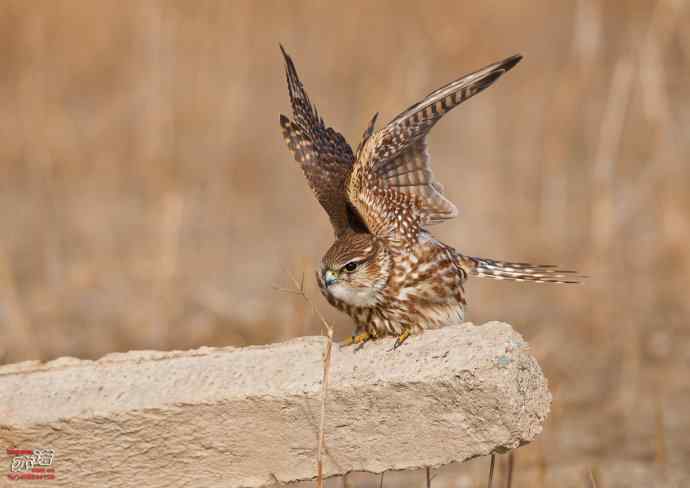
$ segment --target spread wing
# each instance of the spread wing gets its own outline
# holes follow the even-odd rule
[[[293,113],[293,121],[284,115],[280,115],[280,122],[285,140],[296,161],[300,164],[315,195],[327,213],[337,237],[349,227],[347,203],[344,189],[345,179],[354,162],[354,156],[351,148],[343,136],[331,128],[325,126],[316,109],[311,103],[299,78],[293,62],[281,45],[281,50],[285,58],[287,82]]]
[[[522,56],[516,55],[490,65],[439,88],[397,116],[383,128],[371,136],[361,144],[352,173],[347,182],[347,196],[372,233],[383,237],[414,240],[422,227],[455,217],[457,212],[456,206],[443,195],[443,188],[434,178],[427,149],[426,136],[434,125],[450,110],[488,87],[520,61]]]

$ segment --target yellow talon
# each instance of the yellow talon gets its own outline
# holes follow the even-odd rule
[[[393,351],[394,350],[401,346],[405,341],[411,334],[409,330],[410,329],[405,329],[397,338],[393,347]]]
[[[352,345],[363,344],[374,337],[368,332],[363,332],[363,333],[356,335],[351,336],[340,343],[340,347],[346,347]]]

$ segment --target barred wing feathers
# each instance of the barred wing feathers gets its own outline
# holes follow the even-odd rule
[[[434,176],[425,138],[434,125],[449,111],[491,85],[521,60],[521,56],[515,55],[463,77],[436,90],[397,116],[383,128],[364,141],[347,183],[347,195],[373,233],[387,233],[399,238],[416,238],[415,233],[425,226],[453,218],[457,215],[457,207],[443,195],[443,188]],[[403,207],[398,214],[391,204],[392,201]],[[380,201],[383,197],[389,202]]]
[[[281,50],[285,59],[287,83],[293,112],[293,121],[284,115],[280,115],[280,123],[285,140],[296,161],[300,164],[309,184],[320,203],[327,213],[337,237],[350,228],[351,216],[349,217],[344,187],[346,178],[354,162],[354,153],[344,137],[333,129],[325,126],[324,122],[319,116],[315,106],[310,101],[299,78],[293,62],[281,45]]]

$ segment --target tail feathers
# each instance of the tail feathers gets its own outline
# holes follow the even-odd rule
[[[586,276],[578,274],[576,271],[559,269],[553,265],[538,265],[529,263],[511,262],[500,261],[484,258],[472,257],[467,257],[471,264],[470,274],[474,276],[491,278],[499,280],[504,280],[546,283],[569,284],[576,284],[581,282]]]

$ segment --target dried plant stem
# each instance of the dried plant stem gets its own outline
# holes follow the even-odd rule
[[[325,409],[331,362],[331,357],[334,331],[332,327],[328,322],[320,311],[309,298],[304,291],[304,274],[298,282],[293,275],[289,275],[295,287],[295,290],[281,290],[299,294],[306,301],[325,328],[326,332],[326,343],[324,355],[323,366],[322,386],[321,393],[320,418],[317,451],[317,488],[323,488],[323,456],[325,441],[325,427],[326,409]]]
[[[333,333],[332,328],[328,325],[327,332],[327,337],[326,348],[324,356],[323,377],[321,395],[321,406],[319,432],[318,440],[317,461],[317,488],[323,488],[323,453],[325,441],[325,405],[327,393],[329,375],[331,360],[331,355],[333,339]]]
[[[495,461],[495,455],[493,452],[491,456],[490,469],[488,483],[488,488],[492,487],[494,473]]]
[[[507,478],[506,482],[506,486],[507,488],[511,488],[512,486],[512,482],[515,460],[515,456],[514,451],[510,451],[508,459]]]

